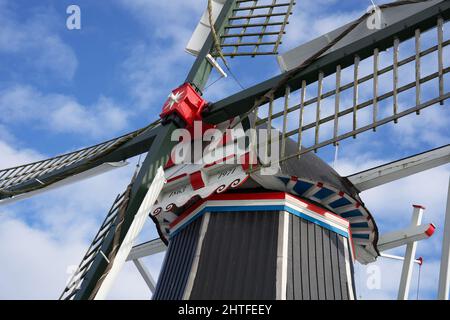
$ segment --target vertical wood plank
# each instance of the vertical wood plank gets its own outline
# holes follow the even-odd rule
[[[324,261],[323,242],[322,237],[323,239],[323,228],[316,224],[314,224],[315,228],[315,241],[316,259],[317,273],[318,295],[319,300],[326,300],[325,278],[324,265],[326,262]]]
[[[315,234],[315,226],[312,222],[307,222],[308,228],[308,255],[309,271],[310,299],[315,300],[319,299],[318,293],[317,272],[316,257]]]
[[[340,100],[340,96],[341,76],[341,65],[337,65],[336,70],[336,80],[335,101],[335,105],[334,120],[334,124],[333,137],[336,141],[332,144],[335,146],[338,144],[336,140],[339,132],[338,128],[339,124],[339,118]]]
[[[285,155],[286,141],[287,121],[288,110],[289,106],[290,90],[290,86],[286,86],[285,93],[284,109],[283,114],[283,121],[282,136],[281,155],[281,159],[284,159]]]
[[[310,279],[309,264],[309,255],[310,257],[308,242],[308,223],[302,219],[300,222],[300,227],[301,244],[300,242],[301,250],[301,259],[302,281],[302,296],[303,300],[309,300],[311,299],[309,279]],[[313,255],[313,253],[310,254]]]
[[[360,57],[356,55],[354,59],[354,71],[353,92],[353,130],[355,131],[357,128],[357,109],[359,98],[359,88],[358,79],[359,69]],[[352,138],[356,138],[356,134],[352,136],[354,137]]]
[[[398,58],[399,44],[400,42],[398,38],[394,38],[393,55],[393,116],[397,115],[398,111]],[[398,119],[394,119],[394,123],[398,123]]]
[[[439,16],[437,25],[438,39],[438,61],[439,83],[439,95],[441,98],[444,94],[444,88],[443,57],[443,18]],[[440,101],[440,105],[444,105],[444,101]]]
[[[319,72],[318,85],[317,103],[316,112],[315,134],[315,144],[316,146],[319,142],[319,133],[320,126],[321,106],[321,99],[323,83],[323,79],[324,75],[323,72]],[[317,149],[314,149],[314,152],[317,152]]]
[[[379,50],[380,49],[376,48],[374,49],[373,62],[373,113],[373,123],[376,123],[377,119],[378,111],[378,80],[379,60]],[[374,127],[373,129],[374,133],[376,131],[376,127]]]
[[[420,39],[421,34],[420,29],[416,29],[415,32],[415,73],[416,101],[416,106],[420,105],[421,101],[421,86],[420,81],[421,73],[420,71],[421,67],[420,52],[421,48]],[[420,110],[416,110],[416,114],[420,115]]]
[[[302,79],[301,90],[301,94],[299,114],[299,124],[298,133],[297,148],[298,152],[302,151],[301,150],[302,144],[302,138],[303,130],[302,132],[303,122],[303,118],[306,94],[306,81]],[[300,153],[299,153],[298,157],[300,160]]]

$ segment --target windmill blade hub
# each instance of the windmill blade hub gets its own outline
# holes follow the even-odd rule
[[[186,83],[175,89],[169,94],[168,98],[163,107],[162,113],[160,114],[163,124],[168,122],[173,121],[180,127],[184,127],[188,129],[193,128],[194,121],[201,121],[201,113],[207,104],[206,100],[204,100],[194,87],[194,86],[188,83]]]

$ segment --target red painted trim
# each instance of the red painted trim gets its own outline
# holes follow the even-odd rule
[[[322,188],[323,187],[323,183],[322,182],[318,182],[317,185],[317,187]]]
[[[254,160],[250,152],[248,152],[240,156],[240,162],[243,170],[246,171],[250,168],[250,164],[255,165],[256,167],[257,163],[256,161],[252,161]]]
[[[239,200],[270,200],[274,199],[277,200],[286,199],[286,197],[287,193],[281,192],[266,192],[262,193],[244,193],[230,194],[224,193],[218,194],[214,194],[209,197],[208,200],[222,200],[226,201]]]
[[[291,197],[302,202],[307,204],[306,208],[319,214],[322,215],[328,214],[333,216],[339,219],[340,220],[345,221],[350,227],[350,223],[349,220],[342,217],[326,209],[324,209],[316,205],[311,203],[307,200],[300,198],[290,194],[286,193],[287,198],[288,197]]]
[[[214,162],[205,165],[204,168],[208,168],[218,164],[223,163],[232,158],[236,158],[234,157],[237,155],[234,154],[230,155]]]
[[[219,194],[215,193],[208,197],[209,198],[202,199],[180,215],[180,216],[173,221],[169,226],[171,228],[177,224],[189,215],[204,203],[209,200],[250,200],[273,199],[285,199],[286,194],[282,192],[272,192],[268,193],[260,193],[242,194],[243,193],[236,194],[231,194],[223,193]]]
[[[207,199],[201,199],[193,205],[180,215],[174,220],[169,224],[169,228],[171,228],[178,224],[180,222],[194,211],[207,201]]]
[[[168,181],[167,179],[167,183],[169,183],[179,179],[188,176],[186,175],[188,174],[184,173],[180,175],[179,175],[169,179]]]
[[[205,184],[203,180],[202,173],[201,171],[197,171],[189,175],[189,177],[191,186],[192,186],[194,190],[197,190],[202,188],[205,187]]]
[[[340,191],[338,195],[341,197],[342,197],[346,194],[342,191]]]
[[[420,256],[417,260],[419,261],[419,262],[420,267],[423,263],[423,258],[421,257]]]
[[[298,177],[294,176],[291,176],[290,179],[292,181],[298,181]]]
[[[172,156],[170,156],[166,164],[163,169],[165,170],[174,166],[175,164],[172,159]]]
[[[224,146],[228,145],[229,143],[233,141],[233,139],[231,131],[226,129],[221,141],[219,145]]]
[[[425,232],[425,234],[429,237],[431,237],[434,233],[436,228],[434,224],[431,223],[429,226],[429,227]]]
[[[413,207],[416,208],[422,209],[424,210],[427,208],[423,207],[425,206],[419,205],[414,204]]]
[[[305,204],[307,209],[323,216],[328,215],[332,216],[348,224],[349,233],[351,233],[350,227],[350,223],[347,219],[343,218],[336,214],[311,203],[308,201],[297,197],[287,193],[281,192],[265,192],[263,193],[243,193],[233,194],[229,193],[213,194],[207,198],[201,200],[195,204],[190,208],[183,213],[170,224],[169,227],[172,228],[188,216],[194,211],[198,208],[204,203],[210,200],[234,201],[239,200],[287,200],[289,197],[299,201]]]

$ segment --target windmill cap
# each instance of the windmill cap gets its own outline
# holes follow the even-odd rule
[[[415,208],[419,208],[425,210],[426,208],[424,206],[416,204],[413,204],[414,209]]]

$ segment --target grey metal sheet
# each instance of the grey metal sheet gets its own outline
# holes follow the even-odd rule
[[[345,30],[354,22],[351,22],[317,38],[288,51],[278,56],[278,60],[282,71],[288,71],[302,64],[306,58],[311,56],[321,48],[327,45],[335,38]],[[398,7],[386,8],[382,10],[383,21],[387,27],[406,19],[415,14],[419,13],[432,6],[444,2],[441,0],[430,0],[430,1],[402,6]],[[350,46],[355,42],[371,36],[380,31],[376,29],[369,29],[366,23],[362,23],[321,56],[328,54],[344,47]]]
[[[339,190],[343,191],[358,199],[357,189],[345,178],[340,176],[335,170],[324,161],[313,153],[311,152],[302,155],[299,160],[295,157],[284,161],[280,164],[281,172],[287,175],[300,177],[309,179],[313,181],[318,181],[329,184],[335,187]],[[297,143],[291,139],[286,139],[286,155],[291,155],[297,153]],[[267,125],[263,124],[258,126],[257,130],[266,129]]]

